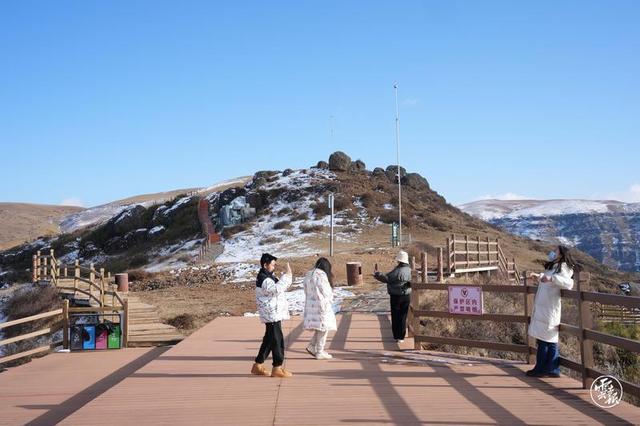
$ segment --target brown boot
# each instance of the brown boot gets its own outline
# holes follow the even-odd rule
[[[266,370],[263,364],[255,363],[254,363],[252,368],[251,370],[251,374],[261,376],[270,376],[269,372]]]
[[[271,377],[284,378],[289,378],[293,376],[293,374],[282,367],[274,367],[271,373]]]

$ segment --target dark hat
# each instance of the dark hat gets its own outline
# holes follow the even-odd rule
[[[260,260],[260,265],[263,266],[266,264],[268,264],[277,259],[276,257],[268,253],[263,253]]]

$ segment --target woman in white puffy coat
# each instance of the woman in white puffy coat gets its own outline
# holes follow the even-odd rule
[[[325,351],[326,342],[329,331],[337,329],[335,314],[333,310],[333,292],[331,284],[332,280],[331,263],[325,258],[320,258],[316,263],[314,269],[308,272],[305,277],[303,283],[305,295],[304,322],[304,328],[308,330],[313,330],[314,334],[309,344],[306,348],[307,352],[317,359],[329,359],[333,357]]]
[[[545,265],[545,271],[541,274],[531,274],[530,278],[537,279],[539,283],[535,298],[534,306],[528,331],[529,335],[537,339],[537,354],[535,367],[527,372],[527,376],[540,377],[560,377],[558,344],[559,332],[559,326],[561,319],[561,289],[573,289],[573,271],[576,266],[569,249],[564,246],[558,246],[555,250],[550,252],[548,256],[548,261]]]

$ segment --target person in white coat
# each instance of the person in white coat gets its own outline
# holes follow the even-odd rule
[[[573,272],[576,266],[569,248],[563,246],[559,246],[548,254],[548,261],[545,265],[545,271],[541,274],[531,274],[530,278],[539,280],[531,319],[528,330],[529,335],[537,339],[537,354],[535,367],[525,374],[534,377],[560,377],[558,344],[559,332],[559,326],[561,318],[561,289],[571,290],[574,284],[573,277]]]
[[[292,282],[292,273],[289,264],[286,265],[286,271],[279,281],[274,274],[277,258],[265,252],[260,259],[261,267],[256,282],[256,300],[260,319],[265,325],[265,333],[257,356],[251,371],[253,375],[287,378],[293,374],[283,368],[285,347],[284,338],[282,331],[281,321],[289,319],[289,308],[285,293]],[[266,370],[263,364],[271,352],[273,359],[273,367],[271,373]]]
[[[331,284],[333,280],[330,261],[322,256],[316,263],[314,268],[306,274],[303,283],[305,296],[304,319],[304,328],[308,330],[313,330],[314,334],[306,349],[309,354],[320,360],[333,358],[330,354],[325,351],[326,342],[329,331],[337,330],[336,319],[333,309],[333,292]]]

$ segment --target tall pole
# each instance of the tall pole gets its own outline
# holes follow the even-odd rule
[[[330,193],[328,197],[328,201],[330,209],[330,245],[329,256],[332,257],[334,253],[334,197],[333,193]]]
[[[334,116],[332,115],[330,115],[330,138],[331,146],[333,146],[334,132]]]
[[[396,114],[395,123],[396,137],[397,159],[397,167],[398,189],[398,198],[399,232],[399,246],[402,247],[402,203],[401,196],[402,198],[401,179],[400,163],[399,154],[400,150],[399,121],[398,91],[398,84],[394,83],[395,98],[396,106]]]

